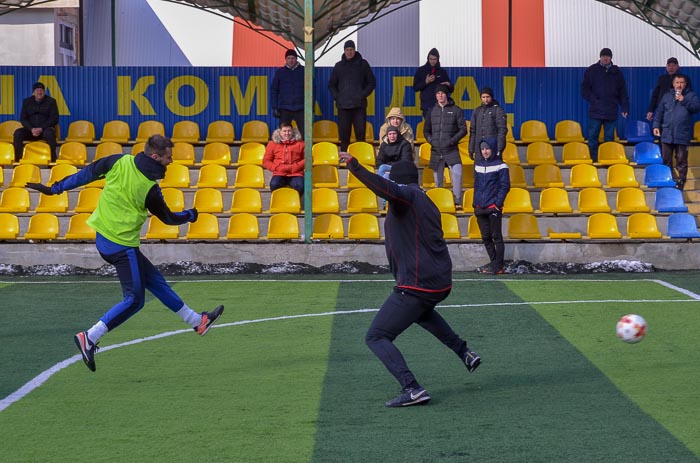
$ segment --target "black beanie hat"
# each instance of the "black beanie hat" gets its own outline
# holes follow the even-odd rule
[[[449,87],[443,84],[438,84],[435,89],[435,93],[442,92],[449,95],[450,91]]]
[[[495,152],[497,148],[497,140],[492,137],[482,138],[480,145],[480,149],[486,148],[490,148],[491,150]]]
[[[493,89],[490,87],[483,87],[481,90],[480,94],[483,95],[483,94],[487,94],[493,98],[494,94],[493,93]]]
[[[390,180],[400,184],[405,184],[418,183],[418,170],[415,164],[410,161],[398,161],[392,165],[389,175]]]
[[[44,84],[40,82],[37,82],[33,84],[32,90],[36,90],[37,88],[44,89],[45,91],[45,86]]]
[[[612,59],[613,54],[610,48],[603,48],[600,52],[600,57],[605,56],[610,56]]]
[[[344,49],[350,48],[355,49],[356,49],[355,42],[352,40],[347,40],[344,45]]]
[[[287,49],[285,53],[285,59],[290,56],[299,57],[294,49]]]
[[[388,125],[390,126],[387,129],[387,134],[390,132],[395,132],[398,134],[400,134],[398,127],[392,125]]]

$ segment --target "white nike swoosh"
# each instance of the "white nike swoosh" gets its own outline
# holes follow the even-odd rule
[[[415,400],[422,396],[424,392],[425,391],[422,391],[414,395],[413,393],[410,393],[410,396],[411,400]]]

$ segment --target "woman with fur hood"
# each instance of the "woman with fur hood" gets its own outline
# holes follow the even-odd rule
[[[414,134],[411,126],[406,121],[401,109],[397,107],[393,107],[386,116],[385,123],[380,127],[379,134],[380,146],[388,141],[387,136],[387,131],[390,126],[397,127],[401,136],[411,144],[411,148],[413,148],[414,142]]]
[[[263,166],[273,174],[270,183],[271,191],[284,187],[290,187],[297,190],[302,197],[304,190],[304,172],[305,160],[304,156],[305,146],[299,131],[287,123],[283,123],[272,133],[272,139],[268,142],[263,159]]]

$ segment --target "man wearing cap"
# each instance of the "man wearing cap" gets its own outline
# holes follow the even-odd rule
[[[461,208],[462,198],[462,165],[458,147],[459,142],[467,133],[465,121],[462,109],[456,106],[453,101],[448,95],[449,89],[441,84],[436,87],[435,95],[437,103],[430,112],[424,124],[424,134],[426,139],[431,146],[431,153],[429,167],[433,170],[436,187],[442,187],[444,179],[444,168],[449,166],[455,204],[457,208]]]
[[[477,159],[480,155],[479,142],[486,138],[492,137],[497,140],[496,153],[502,153],[506,147],[507,123],[507,119],[505,111],[494,98],[492,88],[488,87],[484,87],[481,91],[481,97],[482,105],[474,110],[472,114],[470,126],[469,153],[472,159]]]
[[[294,120],[302,137],[304,132],[304,67],[298,63],[298,55],[294,49],[288,49],[285,53],[285,65],[276,71],[272,81],[270,90],[271,96],[271,105],[273,109],[273,116],[280,119],[280,126],[283,124],[291,124]]]
[[[32,96],[25,98],[23,101],[20,117],[21,127],[14,132],[13,142],[15,155],[15,161],[19,162],[23,153],[23,143],[25,140],[36,141],[43,140],[49,144],[51,151],[51,161],[56,161],[56,146],[57,144],[55,128],[59,121],[59,115],[56,100],[46,94],[44,84],[40,82],[33,83],[33,91]]]
[[[392,166],[389,180],[367,170],[348,153],[341,153],[340,158],[357,178],[377,195],[387,200],[389,206],[384,224],[385,246],[390,269],[394,276],[396,283],[392,292],[382,305],[371,324],[365,338],[366,344],[401,385],[401,393],[384,404],[388,407],[402,407],[427,403],[431,399],[428,393],[417,381],[399,350],[393,342],[399,335],[415,323],[419,325],[439,340],[457,355],[469,372],[474,372],[481,362],[480,356],[467,347],[467,343],[456,334],[443,317],[435,310],[435,306],[450,294],[452,283],[451,276],[452,264],[441,226],[440,212],[418,184],[418,169],[412,161],[399,161]]]
[[[598,157],[599,135],[602,126],[604,131],[604,142],[613,141],[615,126],[618,115],[618,106],[620,107],[622,116],[626,118],[629,112],[629,100],[624,77],[619,67],[612,63],[612,51],[608,48],[602,48],[599,61],[588,67],[584,74],[583,80],[581,84],[581,95],[589,103],[588,116],[588,144],[592,161],[597,162]]]
[[[436,103],[435,92],[437,85],[442,84],[451,89],[453,86],[446,70],[441,67],[439,60],[440,56],[437,48],[433,48],[429,51],[426,63],[417,69],[414,76],[413,86],[414,92],[420,92],[422,116],[425,120],[429,112]]]
[[[367,99],[374,90],[376,85],[375,77],[369,64],[356,50],[354,41],[349,40],[344,43],[344,52],[340,61],[335,64],[329,79],[328,88],[336,104],[338,115],[338,125],[341,151],[346,151],[350,143],[351,127],[354,127],[357,142],[366,140],[366,115]]]
[[[679,64],[677,58],[671,57],[667,59],[666,69],[666,73],[660,76],[657,81],[656,85],[652,92],[647,114],[646,116],[647,120],[652,121],[654,117],[654,113],[663,96],[673,87],[673,79],[675,75],[679,73]],[[690,79],[686,74],[686,88],[689,90],[693,90]]]

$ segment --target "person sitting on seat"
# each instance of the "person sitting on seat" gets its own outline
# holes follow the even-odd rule
[[[305,161],[304,157],[305,145],[298,130],[292,128],[290,123],[284,122],[273,132],[271,141],[267,143],[266,150],[263,159],[263,167],[272,172],[270,187],[271,191],[288,186],[296,190],[303,196],[304,190],[304,173]]]
[[[47,142],[51,149],[51,161],[56,162],[56,148],[57,144],[55,128],[59,121],[59,115],[56,100],[46,94],[44,84],[40,82],[33,83],[33,91],[32,96],[25,98],[23,101],[20,117],[21,127],[14,132],[13,142],[15,155],[15,161],[19,162],[23,153],[23,143],[25,140],[36,141],[43,140]]]
[[[388,141],[387,138],[387,131],[390,126],[398,127],[401,137],[411,144],[413,148],[414,140],[414,135],[412,127],[405,120],[400,108],[394,106],[389,112],[386,117],[385,123],[380,127],[379,134],[380,146]]]
[[[400,129],[393,125],[389,125],[386,136],[388,142],[381,144],[377,155],[378,175],[389,179],[389,173],[393,164],[399,161],[409,161],[413,162],[413,156],[410,143],[399,133]]]

